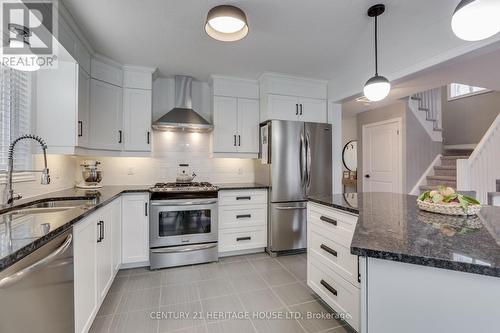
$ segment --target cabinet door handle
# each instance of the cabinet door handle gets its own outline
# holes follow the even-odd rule
[[[302,115],[303,113],[303,106],[304,105],[300,104],[300,110],[299,114]]]
[[[298,110],[299,107],[297,103],[296,106],[296,115],[298,115],[299,109]]]
[[[325,281],[323,279],[320,281],[321,285],[322,285],[329,291],[334,295],[337,296],[337,290],[335,289],[331,286]]]
[[[236,197],[236,200],[251,200],[251,197],[249,196],[240,196]]]
[[[150,133],[148,130],[147,135],[147,144],[150,144]]]
[[[251,218],[251,214],[244,214],[242,215],[236,215],[236,218],[239,219],[247,218]]]
[[[146,201],[145,206],[145,216],[148,216],[148,204]]]
[[[238,146],[241,146],[241,135],[238,135]]]
[[[233,135],[234,139],[234,141],[233,145],[236,146],[237,144],[237,136],[235,135]]]
[[[117,131],[119,132],[119,142],[117,143],[122,143],[123,135],[122,130]]]
[[[83,135],[83,121],[78,121],[79,128],[78,129],[78,137],[82,137]]]
[[[245,237],[239,237],[235,240],[240,241],[251,240],[251,237],[249,236]]]
[[[105,236],[104,221],[99,221],[101,222],[101,226],[102,232],[101,241],[104,240]]]
[[[98,234],[97,243],[100,243],[102,240],[102,230],[101,225],[102,221],[98,221],[97,225],[98,227]]]
[[[323,244],[321,244],[320,248],[336,257],[337,257],[337,252],[331,248]]]
[[[321,220],[328,223],[333,225],[336,226],[337,226],[337,221],[333,219],[323,216],[321,216],[320,219]]]
[[[361,283],[360,265],[360,259],[358,255],[357,259],[357,263],[358,277],[358,282]]]

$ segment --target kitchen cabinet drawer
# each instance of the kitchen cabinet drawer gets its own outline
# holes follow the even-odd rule
[[[324,228],[338,237],[344,238],[344,241],[350,244],[358,218],[356,215],[352,215],[340,212],[336,210],[326,208],[318,205],[312,204],[309,201],[308,206],[308,223],[311,225],[316,225]]]
[[[314,257],[308,254],[308,265],[307,280],[308,286],[316,292],[321,298],[327,304],[339,315],[344,316],[345,319],[358,333],[360,329],[360,289],[351,284]]]
[[[326,237],[323,229],[315,227],[310,231],[308,241],[308,255],[314,256],[316,259],[329,267],[348,281],[355,286],[359,286],[358,277],[358,257],[350,253],[350,247]]]
[[[257,226],[266,226],[267,216],[267,205],[248,205],[246,206],[223,206],[219,208],[219,229],[234,228],[248,227]]]
[[[267,246],[267,233],[266,226],[261,226],[259,227],[238,228],[222,229],[219,230],[219,252],[225,252],[245,250],[259,248]]]
[[[219,191],[219,206],[232,205],[248,205],[263,204],[267,204],[267,190],[246,190],[228,191],[222,190],[224,191]]]

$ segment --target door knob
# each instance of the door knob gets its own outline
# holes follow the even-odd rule
[[[371,175],[367,174],[366,173],[365,178],[370,178],[370,176]]]

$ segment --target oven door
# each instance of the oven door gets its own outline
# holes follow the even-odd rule
[[[152,200],[151,202],[150,217],[150,247],[152,248],[168,246],[185,245],[197,243],[216,242],[218,226],[217,221],[217,198],[211,199]]]

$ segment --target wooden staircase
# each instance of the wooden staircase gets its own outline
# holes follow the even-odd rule
[[[427,185],[420,186],[420,190],[421,192],[435,189],[441,185],[457,188],[457,168],[456,159],[467,159],[473,151],[469,149],[459,150],[454,149],[452,150],[447,150],[445,149],[441,158],[441,166],[434,166],[434,176],[427,176]]]

